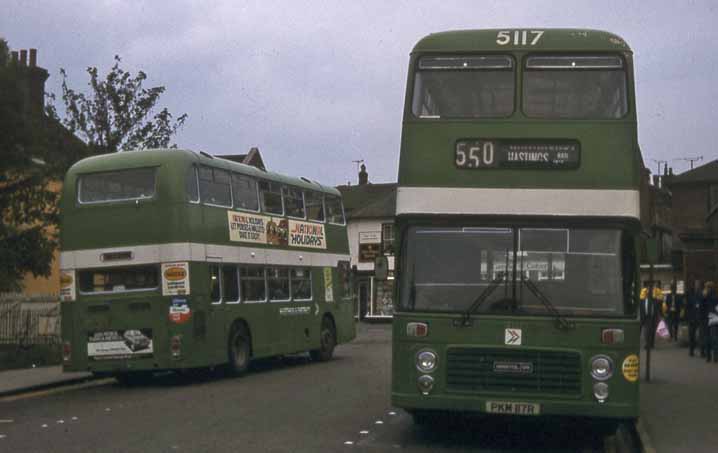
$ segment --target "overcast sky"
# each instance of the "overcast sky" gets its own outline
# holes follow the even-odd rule
[[[667,160],[680,173],[689,167],[687,162],[674,159],[704,155],[703,163],[718,158],[718,84],[714,82],[718,69],[717,2],[707,1],[454,1],[284,1],[128,1],[114,0],[49,1],[1,0],[0,33],[13,49],[38,48],[38,64],[51,72],[46,89],[59,94],[59,67],[67,70],[72,88],[86,87],[86,66],[97,66],[103,73],[111,67],[115,53],[123,58],[123,68],[134,72],[141,68],[149,75],[149,86],[164,85],[167,90],[159,102],[175,114],[188,113],[188,121],[175,140],[179,146],[219,154],[243,153],[258,145],[269,169],[330,184],[356,183],[356,159],[364,159],[372,182],[396,181],[402,110],[409,52],[417,40],[430,33],[449,29],[571,27],[603,29],[621,35],[635,51],[639,122],[639,139],[647,165],[655,171],[655,160]]]

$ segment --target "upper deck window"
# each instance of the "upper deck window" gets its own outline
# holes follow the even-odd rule
[[[230,183],[230,175],[227,171],[209,167],[203,166],[199,168],[199,185],[202,202],[205,203],[220,206],[230,207],[232,203]]]
[[[305,218],[305,209],[303,195],[302,191],[296,188],[284,187],[283,190],[285,210],[287,216],[298,218]]]
[[[535,118],[590,119],[615,119],[623,117],[628,111],[627,90],[627,78],[623,61],[620,57],[607,55],[551,56],[531,56],[526,59],[526,67],[524,78],[523,110],[527,116]]]
[[[344,224],[345,222],[343,208],[341,198],[336,196],[327,195],[325,198],[326,216],[327,220],[331,223],[338,224]]]
[[[508,56],[478,56],[428,56],[420,58],[414,80],[414,88],[412,102],[412,111],[415,116],[421,118],[487,118],[508,116],[514,111],[515,82],[514,60]]]
[[[232,188],[235,208],[257,211],[259,210],[259,205],[256,180],[248,176],[236,173],[232,173]]]
[[[156,185],[156,173],[154,168],[131,169],[112,171],[89,174],[80,176],[78,184],[78,198],[81,203],[95,203],[145,199],[154,197]]]
[[[304,193],[307,215],[308,220],[320,221],[324,221],[324,213],[323,198],[321,194],[317,192],[311,191],[305,191]]]
[[[281,187],[279,184],[267,181],[259,181],[259,188],[262,211],[266,212],[266,213],[282,215],[283,213],[282,194]]]

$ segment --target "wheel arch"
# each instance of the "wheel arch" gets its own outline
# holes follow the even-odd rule
[[[242,328],[246,331],[248,336],[250,353],[250,357],[253,356],[253,345],[252,332],[248,322],[243,318],[240,317],[233,320],[228,331],[227,339],[228,343],[236,329]]]

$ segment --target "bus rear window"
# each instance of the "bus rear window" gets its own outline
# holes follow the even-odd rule
[[[477,56],[423,57],[419,60],[418,69],[415,75],[412,103],[412,111],[415,116],[421,118],[491,118],[510,116],[514,109],[515,82],[513,58],[507,56]]]
[[[159,288],[159,274],[158,267],[154,265],[142,266],[88,270],[80,270],[78,279],[80,292],[85,294],[115,292],[137,291],[146,290],[153,290]]]
[[[80,175],[78,185],[78,198],[81,203],[95,203],[134,200],[151,198],[155,195],[156,183],[156,172],[154,168],[139,168]]]
[[[526,115],[533,118],[564,119],[615,119],[623,117],[628,112],[627,79],[622,59],[617,56],[542,56],[530,56],[526,61],[526,69],[524,75],[523,109]]]

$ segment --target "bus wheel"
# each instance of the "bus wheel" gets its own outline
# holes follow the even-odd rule
[[[228,348],[228,365],[229,373],[234,376],[239,376],[243,374],[248,370],[251,356],[250,345],[250,336],[243,325],[238,324],[233,327],[229,337]]]
[[[332,358],[334,349],[336,344],[336,331],[333,322],[327,317],[323,317],[320,333],[320,349],[310,350],[310,357],[315,361],[327,361]]]

